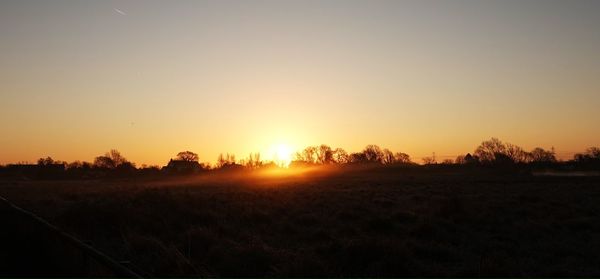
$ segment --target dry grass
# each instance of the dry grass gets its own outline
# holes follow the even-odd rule
[[[158,181],[130,180],[109,181],[1,182],[0,195],[38,214],[83,239],[117,259],[131,261],[133,269],[145,275],[161,276],[190,275],[221,276],[467,276],[600,276],[600,179],[581,177],[510,177],[427,172],[388,169],[364,171],[333,170],[273,175],[259,174],[247,175],[215,174],[183,179]]]

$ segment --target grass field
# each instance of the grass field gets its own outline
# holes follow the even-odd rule
[[[0,181],[0,194],[17,205],[32,211],[120,261],[131,261],[130,267],[141,275],[162,276],[200,275],[205,276],[386,276],[600,276],[600,177],[549,177],[515,176],[392,169],[350,170],[333,169],[281,174],[209,174],[197,177],[92,181]]]

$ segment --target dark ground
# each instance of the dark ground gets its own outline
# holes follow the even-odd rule
[[[80,181],[0,181],[0,195],[71,233],[119,261],[130,261],[129,267],[141,275],[160,276],[200,275],[209,276],[386,276],[600,276],[600,177],[542,177],[384,169],[372,170],[324,170],[290,175],[259,175],[237,176],[218,174],[183,179]]]

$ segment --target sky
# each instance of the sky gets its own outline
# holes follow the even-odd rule
[[[114,148],[136,164],[164,165],[181,150],[198,152],[201,162],[214,162],[219,153],[235,153],[239,159],[258,151],[268,160],[275,147],[283,144],[294,150],[323,143],[357,152],[369,143],[410,154],[416,162],[434,152],[442,159],[473,151],[481,141],[494,137],[529,149],[554,147],[559,157],[568,157],[588,147],[600,145],[600,1],[522,0],[356,1],[350,0],[130,1],[0,0],[0,164],[38,160],[47,156],[66,161],[89,160]]]

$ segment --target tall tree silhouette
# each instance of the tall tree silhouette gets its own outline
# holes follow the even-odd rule
[[[332,163],[333,161],[333,153],[332,149],[328,145],[322,144],[316,149],[317,151],[317,162],[321,164],[325,164]]]
[[[381,151],[381,163],[386,164],[391,164],[395,163],[395,158],[393,152],[386,148]]]
[[[316,161],[316,157],[317,149],[318,148],[311,146],[304,148],[302,155],[303,155],[303,161],[310,163],[315,163]]]
[[[382,154],[383,154],[380,147],[376,145],[367,145],[363,151],[364,156],[365,154],[365,159],[369,162],[376,163],[374,162],[380,163],[382,158]]]
[[[496,158],[498,154],[505,154],[506,150],[506,146],[497,138],[491,138],[490,140],[484,141],[478,146],[474,153],[474,155],[479,157],[480,161],[487,162],[493,162]]]

